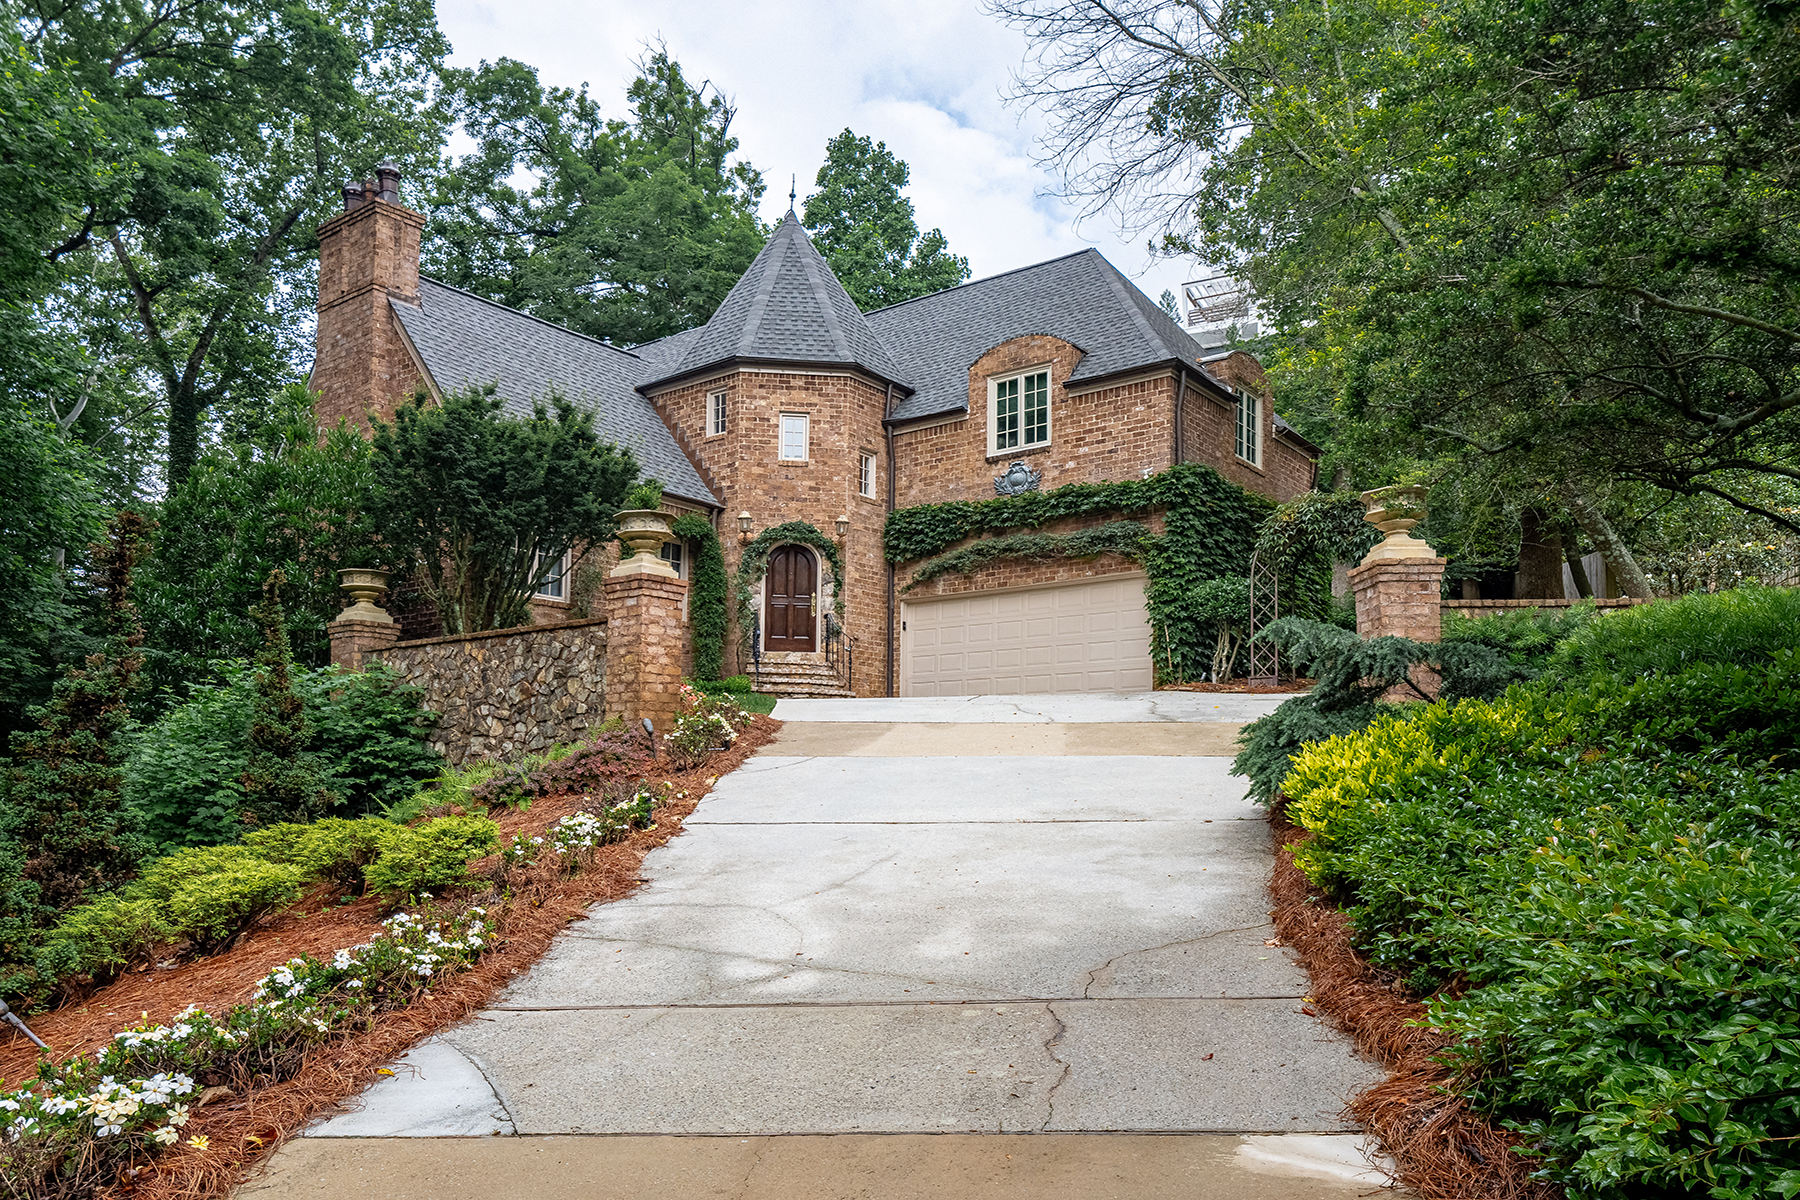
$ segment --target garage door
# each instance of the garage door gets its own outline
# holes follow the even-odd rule
[[[902,606],[903,696],[1064,693],[1149,690],[1153,684],[1143,575],[1121,575],[1098,580],[1028,590],[970,595],[906,604]]]

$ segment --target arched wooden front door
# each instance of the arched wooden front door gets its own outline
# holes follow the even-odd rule
[[[765,587],[765,649],[772,651],[812,651],[816,648],[814,606],[818,575],[816,559],[810,550],[798,545],[784,545],[775,549],[769,558]]]

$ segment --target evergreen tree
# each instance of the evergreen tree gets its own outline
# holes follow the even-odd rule
[[[703,324],[759,251],[766,235],[755,215],[764,182],[752,166],[731,160],[739,144],[729,131],[736,110],[708,83],[692,84],[665,48],[648,54],[627,94],[632,120],[607,120],[587,91],[542,87],[533,68],[509,59],[445,74],[456,115],[477,146],[441,180],[422,252],[427,270],[445,281],[595,337],[630,345]],[[523,170],[536,181],[524,189],[510,182]]]
[[[310,821],[341,800],[322,786],[307,752],[314,734],[305,716],[303,700],[291,685],[292,656],[279,589],[288,582],[285,572],[276,567],[265,580],[262,603],[250,611],[263,633],[263,646],[256,656],[256,700],[250,731],[250,756],[240,781],[246,794],[245,823],[266,825],[287,821]]]
[[[801,221],[857,306],[866,311],[956,286],[970,277],[967,259],[950,254],[941,229],[920,234],[911,201],[901,194],[909,179],[909,167],[881,144],[846,128],[827,143],[826,159],[814,180],[820,190],[805,201]]]
[[[121,512],[112,520],[106,544],[94,547],[93,566],[103,586],[108,632],[104,647],[58,681],[49,702],[31,713],[40,727],[11,739],[15,761],[6,775],[4,805],[0,807],[0,859],[13,858],[18,880],[0,889],[0,927],[14,922],[40,927],[90,896],[130,877],[149,847],[121,796],[126,732],[132,719],[127,700],[138,688],[143,632],[131,597],[132,573],[142,555],[149,524],[135,513]]]

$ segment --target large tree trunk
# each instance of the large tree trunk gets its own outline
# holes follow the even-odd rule
[[[1563,494],[1571,514],[1605,558],[1612,576],[1625,596],[1647,599],[1651,597],[1651,587],[1647,577],[1629,550],[1595,503],[1578,484],[1569,483],[1564,486]]]
[[[1555,525],[1544,512],[1535,508],[1527,508],[1521,512],[1521,543],[1515,599],[1564,599],[1565,595],[1562,576],[1564,557],[1560,536]]]

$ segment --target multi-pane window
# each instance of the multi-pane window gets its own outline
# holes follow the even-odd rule
[[[534,572],[543,571],[548,563],[549,574],[545,575],[535,591],[536,596],[550,599],[561,600],[566,598],[566,578],[568,571],[568,554],[548,558],[540,550],[534,563]]]
[[[780,417],[780,440],[779,455],[782,460],[803,461],[808,459],[809,419],[806,414],[783,413]]]
[[[684,546],[680,540],[673,540],[662,545],[659,556],[672,567],[678,577],[686,578]]]
[[[873,497],[875,493],[875,456],[870,453],[864,452],[860,454],[859,463],[858,490],[860,494],[866,497]]]
[[[1258,397],[1252,393],[1240,390],[1237,395],[1235,432],[1235,452],[1237,457],[1253,464],[1260,465],[1260,402]]]
[[[708,404],[708,436],[719,435],[726,431],[726,405],[727,393],[722,390],[710,394]]]
[[[1041,370],[990,382],[990,406],[991,452],[997,453],[1047,444],[1050,440],[1049,375],[1048,370]]]

